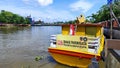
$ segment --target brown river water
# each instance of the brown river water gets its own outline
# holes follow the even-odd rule
[[[61,33],[61,27],[59,26],[34,26],[30,27],[25,27],[9,28],[0,28],[0,68],[73,68],[59,63],[58,63],[49,55],[47,47],[48,49],[50,41],[50,35],[54,34],[58,34]],[[42,59],[38,61],[35,61],[35,57],[38,56],[42,57]]]

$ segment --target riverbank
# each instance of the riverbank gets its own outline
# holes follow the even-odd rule
[[[35,25],[30,25],[33,26],[61,26],[63,24],[33,24]]]
[[[24,26],[22,27],[28,26],[32,26],[29,24],[0,24],[0,27],[9,27],[20,26]]]

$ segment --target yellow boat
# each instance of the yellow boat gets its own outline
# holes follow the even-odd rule
[[[92,58],[96,57],[98,61],[100,60],[101,56],[101,52],[103,51],[104,45],[104,41],[103,28],[101,24],[89,24],[85,23],[87,24],[72,24],[73,27],[75,27],[75,29],[73,34],[71,34],[71,25],[62,25],[62,33],[57,35],[52,35],[51,38],[51,43],[49,48],[48,49],[48,50],[51,55],[57,62],[67,65],[75,67],[88,68],[88,67],[91,62],[91,58]]]

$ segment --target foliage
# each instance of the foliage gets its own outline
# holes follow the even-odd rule
[[[87,20],[91,22],[95,22],[94,23],[103,21],[111,19],[110,18],[110,10],[109,5],[103,5],[97,13],[93,13],[92,15],[87,17],[88,19]],[[112,5],[112,9],[114,13],[116,16],[116,17],[120,17],[120,6],[119,8],[120,4],[120,0],[114,0],[114,3]]]
[[[39,21],[35,21],[34,24],[44,24],[44,21],[38,20]]]
[[[29,18],[25,18],[21,16],[8,11],[2,10],[1,9],[0,16],[0,23],[11,24],[29,24],[31,22],[27,19]]]
[[[36,61],[42,60],[43,57],[41,56],[36,56],[35,58],[35,62]]]
[[[54,24],[75,24],[76,22],[76,20],[68,20],[70,21],[66,21],[64,22],[62,21],[54,22]]]

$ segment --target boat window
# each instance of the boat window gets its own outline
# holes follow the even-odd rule
[[[69,33],[70,27],[68,26],[62,26],[62,34],[65,35],[69,35]]]
[[[86,27],[85,32],[86,30],[86,35],[89,36],[96,37],[96,33],[97,29],[96,27]]]

